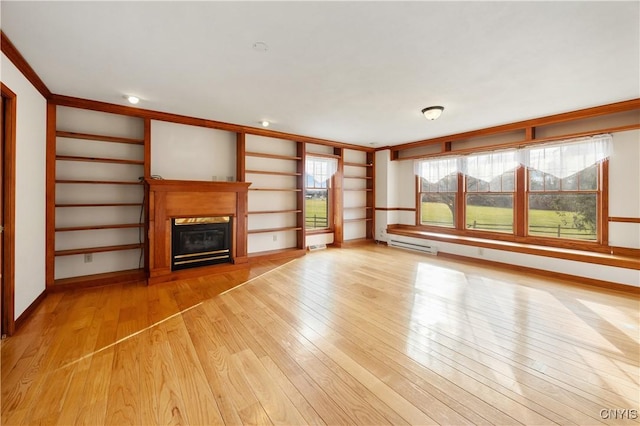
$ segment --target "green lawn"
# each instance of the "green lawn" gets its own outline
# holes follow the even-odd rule
[[[306,213],[307,227],[313,227],[312,225],[314,222],[314,215],[316,218],[316,224],[320,227],[326,227],[327,221],[327,199],[317,199],[313,198],[311,199],[306,199],[305,202]]]
[[[561,226],[561,236],[568,238],[573,238],[591,240],[596,239],[590,230],[583,231],[576,229],[570,229],[570,225],[562,224],[562,216],[554,211],[540,210],[529,211],[530,235],[535,236],[550,236],[557,237],[557,227]],[[473,229],[473,222],[476,222],[476,229],[497,231],[512,233],[513,211],[507,208],[476,206],[468,206],[466,221],[468,227]],[[443,203],[423,203],[422,216],[422,223],[453,227],[453,219],[450,209]],[[571,218],[572,214],[566,211],[566,217]]]

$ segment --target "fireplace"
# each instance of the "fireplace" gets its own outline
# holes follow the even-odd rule
[[[145,185],[147,204],[147,250],[145,250],[147,269],[147,283],[152,284],[213,274],[244,268],[248,267],[247,242],[247,220],[248,182],[193,181],[146,179]],[[178,255],[188,255],[177,259],[173,259],[174,252],[179,252],[173,248],[174,228],[178,233],[192,225],[203,225],[187,221],[187,225],[174,225],[174,218],[188,219],[193,222],[195,218],[210,218],[212,217],[227,217],[228,221],[204,225],[211,225],[211,229],[217,230],[201,236],[202,242],[189,244],[186,252]],[[225,229],[226,235],[222,240],[227,245],[223,248],[212,248],[212,241],[216,239],[220,240],[220,229]],[[201,247],[204,253],[225,250],[230,252],[202,254]],[[174,261],[186,263],[174,265]],[[216,259],[201,259],[214,256]],[[195,231],[199,232],[202,228],[196,227]],[[188,256],[197,253],[201,253],[196,256]]]
[[[230,216],[215,216],[213,217],[200,217],[178,218],[172,219],[172,240],[171,271],[232,262],[231,247],[232,224]]]

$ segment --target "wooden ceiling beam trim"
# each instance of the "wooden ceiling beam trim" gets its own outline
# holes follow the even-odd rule
[[[46,85],[6,35],[3,31],[0,30],[0,44],[1,50],[16,67],[38,91],[42,96],[48,99],[52,94]]]
[[[523,130],[529,135],[529,129],[534,129],[537,127],[595,117],[640,109],[640,98],[588,108],[522,121],[475,130],[461,133],[406,143],[390,147],[392,151],[397,151],[437,144],[510,132],[519,130]]]
[[[149,119],[188,125],[210,128],[238,133],[250,134],[299,142],[311,143],[368,152],[373,151],[373,149],[347,143],[271,130],[211,120],[152,110],[85,99],[56,94],[52,94],[50,98],[56,105],[79,108]]]

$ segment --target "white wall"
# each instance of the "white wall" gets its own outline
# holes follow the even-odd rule
[[[614,133],[613,151],[609,163],[609,217],[615,217],[640,218],[640,130]],[[640,248],[640,223],[623,223],[609,222],[609,242],[612,246],[636,248]]]
[[[17,319],[45,289],[45,200],[46,178],[46,100],[28,81],[3,53],[1,60],[1,78],[3,83],[17,95],[16,161],[15,230],[15,298],[14,312]]]
[[[161,176],[166,179],[212,181],[236,181],[236,134],[232,132],[160,121],[151,120],[151,174]]]

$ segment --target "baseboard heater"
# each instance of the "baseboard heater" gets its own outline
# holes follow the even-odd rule
[[[420,252],[427,253],[433,255],[437,255],[438,251],[436,247],[426,244],[422,244],[410,243],[391,239],[388,243],[389,246],[394,247],[402,248]]]

